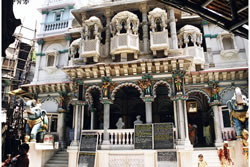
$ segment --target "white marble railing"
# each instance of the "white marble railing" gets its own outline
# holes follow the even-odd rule
[[[48,23],[44,25],[44,30],[45,32],[48,31],[60,30],[63,29],[68,28],[69,22],[69,20],[65,20],[63,21],[59,21],[51,23]]]
[[[111,54],[118,54],[124,52],[135,52],[139,51],[139,39],[138,35],[128,34],[118,34],[111,38]]]
[[[234,129],[235,128],[230,127],[228,128],[223,128],[222,130],[223,140],[228,141],[228,140],[232,140],[236,139],[236,133]]]
[[[93,39],[91,40],[83,40],[81,43],[80,55],[84,58],[84,62],[86,62],[88,57],[93,57],[94,62],[98,62],[98,60],[100,53],[100,40],[98,39]]]
[[[111,145],[132,145],[133,143],[134,133],[134,129],[110,129],[108,130],[107,130],[109,134],[109,137]],[[104,130],[82,130],[82,134],[84,132],[96,132],[98,135],[98,143],[100,146],[103,140]]]

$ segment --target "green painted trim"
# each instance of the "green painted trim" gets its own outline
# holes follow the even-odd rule
[[[45,56],[45,54],[43,53],[36,53],[36,56]]]
[[[70,41],[72,38],[70,34],[66,34],[64,38],[66,41]]]
[[[42,39],[38,39],[37,41],[38,45],[40,45],[44,44],[44,40]]]
[[[202,25],[208,25],[210,23],[208,21],[204,20],[202,21]]]
[[[73,5],[69,5],[68,8],[69,9],[73,9],[75,7]]]
[[[217,38],[218,34],[204,34],[203,37],[206,38]]]
[[[46,15],[50,12],[47,10],[43,11],[42,10],[42,14],[46,14]]]
[[[57,51],[61,54],[69,52],[68,51],[68,49],[63,49],[65,50],[61,50]]]

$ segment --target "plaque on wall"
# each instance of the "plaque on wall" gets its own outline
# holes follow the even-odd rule
[[[157,152],[158,167],[177,167],[177,152],[175,151],[164,151],[160,152]]]
[[[137,124],[139,125],[135,125],[134,142],[134,148],[137,149],[151,149],[153,148],[152,141],[153,143],[152,128],[152,124]]]
[[[95,153],[81,152],[79,153],[78,162],[78,167],[94,167],[95,165]]]
[[[80,143],[80,152],[95,152],[97,148],[98,136],[98,134],[96,133],[82,133]]]
[[[174,145],[174,140],[173,127],[173,123],[154,123],[153,133],[154,135],[154,149],[173,149]]]

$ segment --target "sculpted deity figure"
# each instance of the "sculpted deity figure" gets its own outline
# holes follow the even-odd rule
[[[182,88],[181,89],[182,83],[182,81],[180,76],[178,75],[177,75],[175,80],[176,90],[177,92],[181,92]]]
[[[232,99],[227,102],[227,105],[230,111],[230,114],[231,122],[234,127],[236,132],[237,138],[241,138],[243,129],[246,129],[248,132],[248,100],[245,95],[243,95],[240,88],[236,86],[234,96],[233,95]]]
[[[38,101],[34,100],[30,100],[26,102],[26,107],[25,112],[27,113],[27,117],[26,132],[25,141],[27,142],[30,140],[36,142],[37,138],[37,134],[40,133],[40,139],[38,140],[42,141],[43,139],[44,134],[48,129],[48,118],[46,114],[46,111],[41,109],[41,103]]]
[[[122,129],[124,126],[125,125],[123,121],[122,122],[122,117],[120,117],[117,122],[116,125],[117,129]]]
[[[140,119],[141,117],[142,116],[138,115],[137,114],[136,119],[134,122],[134,125],[138,124],[142,124],[143,123]]]

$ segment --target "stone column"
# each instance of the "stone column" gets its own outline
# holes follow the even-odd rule
[[[81,116],[81,129],[84,129],[84,109],[85,105],[82,105],[81,114],[82,118]]]
[[[78,146],[79,142],[77,139],[78,134],[77,136],[78,128],[78,105],[76,104],[73,106],[75,114],[74,115],[74,138],[72,142],[71,141],[71,146]]]
[[[93,130],[94,128],[94,110],[92,111],[91,109],[91,122],[90,129]]]
[[[177,116],[177,112],[176,101],[173,101],[174,105],[173,103],[174,107],[174,117],[176,132],[176,139],[178,139],[178,132],[177,134],[178,130],[177,132],[178,128]]]
[[[106,9],[105,13],[106,19],[106,33],[105,48],[105,56],[108,56],[110,53],[110,40],[111,36],[110,33],[110,29],[111,13],[111,9]]]
[[[41,62],[40,64],[42,57],[42,55],[38,56],[36,56],[36,64],[35,69],[34,78],[32,82],[37,82],[39,79],[39,70],[40,66]],[[38,53],[40,53],[41,55],[42,51],[43,45],[41,42],[38,46]]]
[[[57,129],[59,140],[59,146],[60,148],[64,148],[65,144],[64,141],[65,137],[64,139],[65,133],[65,126],[64,121],[65,123],[64,119],[65,115],[65,111],[62,109],[60,110],[59,111],[58,118]]]
[[[169,21],[170,26],[170,30],[171,34],[172,45],[173,49],[178,49],[178,42],[176,30],[176,22],[174,12],[174,10],[171,6],[169,9],[169,17],[170,23]]]
[[[107,130],[109,129],[110,123],[110,104],[114,103],[112,101],[112,100],[105,98],[103,99],[102,99],[101,103],[104,104],[104,115],[103,119],[104,133],[103,143],[101,144],[105,145],[109,145],[110,144],[108,131]]]
[[[148,53],[148,49],[149,51],[148,46],[148,26],[147,13],[148,9],[147,4],[142,4],[140,7],[140,9],[142,13],[142,23],[143,27],[142,25],[143,35],[143,51],[146,53]]]
[[[220,122],[219,109],[219,105],[222,103],[217,100],[215,100],[211,103],[210,104],[211,108],[212,107],[214,115],[214,120],[215,136],[215,146],[218,147],[222,146],[223,145],[222,130]]]
[[[154,101],[154,97],[150,96],[145,96],[143,99],[143,100],[145,103],[146,117],[146,123],[148,124],[152,123],[152,102]]]

